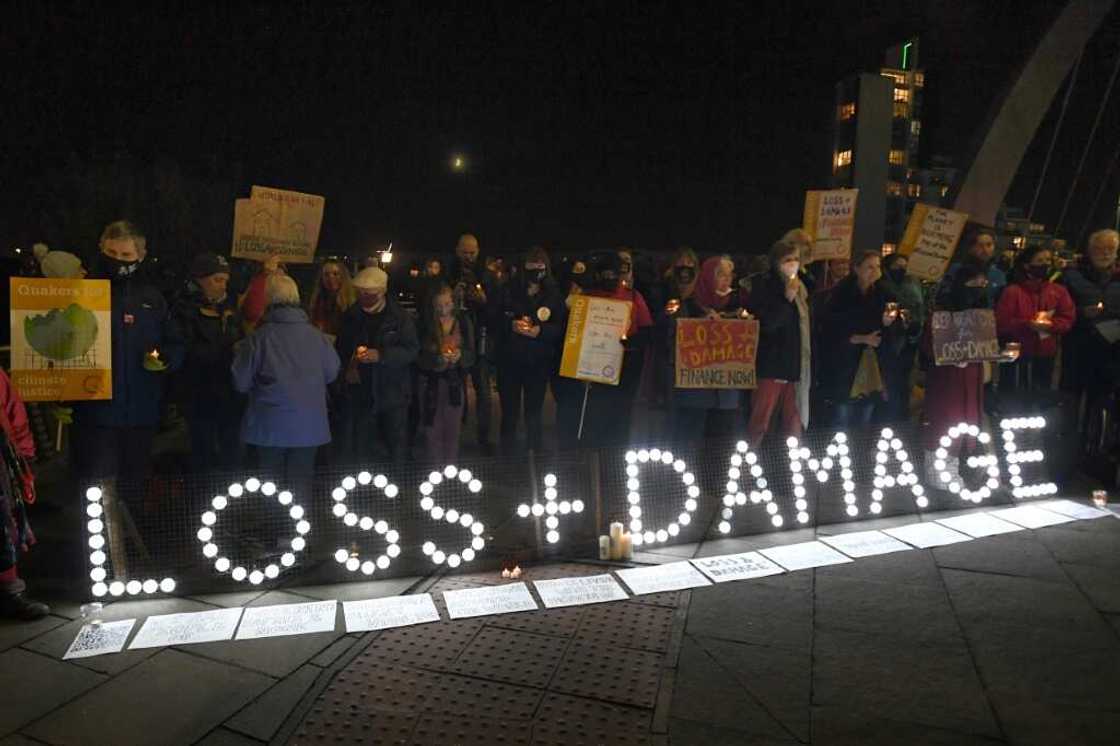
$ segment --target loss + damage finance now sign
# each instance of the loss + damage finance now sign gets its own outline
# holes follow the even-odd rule
[[[759,330],[758,320],[749,319],[678,319],[676,331],[675,387],[689,389],[752,389],[756,387],[756,359]]]

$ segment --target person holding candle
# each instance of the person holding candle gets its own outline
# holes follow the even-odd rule
[[[1076,393],[1087,392],[1089,405],[1094,403],[1110,390],[1120,372],[1117,365],[1120,347],[1107,336],[1107,329],[1120,325],[1120,264],[1117,259],[1120,248],[1120,233],[1111,229],[1097,231],[1089,236],[1086,253],[1079,264],[1066,270],[1061,281],[1068,291],[1076,308],[1077,320],[1073,330],[1063,341],[1062,378],[1063,387]]]
[[[286,485],[300,501],[309,499],[317,449],[332,439],[327,417],[326,388],[337,377],[340,367],[339,358],[326,336],[312,325],[300,303],[299,292],[294,280],[284,274],[273,274],[266,283],[269,305],[255,332],[236,344],[230,369],[235,390],[249,395],[241,430],[243,442],[256,447],[261,471]]]
[[[419,371],[417,393],[419,401],[419,432],[424,443],[426,462],[440,469],[458,458],[463,409],[465,405],[465,373],[474,363],[474,329],[469,314],[455,308],[454,294],[449,285],[441,284],[428,293],[421,317],[421,342],[417,365]]]
[[[357,464],[372,457],[399,464],[404,462],[407,451],[407,412],[412,393],[410,368],[416,360],[420,346],[413,318],[388,294],[388,276],[381,268],[371,267],[360,271],[352,282],[358,294],[357,302],[345,313],[336,348],[345,370],[343,384],[348,414],[345,454]]]
[[[1020,390],[1050,390],[1059,339],[1073,328],[1076,317],[1074,304],[1066,287],[1050,281],[1051,251],[1043,245],[1025,248],[1017,257],[1012,282],[1001,295],[996,307],[997,330],[1001,339],[1017,342],[1022,346],[1019,360],[1006,366],[1001,371],[999,386],[1001,392]]]
[[[523,260],[521,273],[503,287],[501,306],[506,323],[498,350],[499,372],[499,391],[501,402],[501,437],[503,452],[513,456],[518,425],[523,409],[528,450],[540,453],[543,446],[542,411],[550,377],[557,366],[567,316],[565,302],[552,278],[549,256],[542,247],[536,246],[528,251]]]
[[[888,294],[897,299],[899,319],[906,333],[898,335],[895,345],[880,352],[888,395],[879,418],[886,422],[903,422],[909,419],[912,388],[912,373],[925,320],[925,302],[920,284],[907,276],[908,257],[895,253],[883,258],[884,273],[880,283]]]
[[[667,403],[672,394],[674,361],[670,354],[671,350],[670,343],[674,333],[675,325],[672,320],[683,304],[692,294],[697,281],[697,274],[700,263],[694,250],[687,246],[681,246],[674,253],[664,273],[660,290],[651,301],[655,325],[652,347],[653,351],[652,373],[655,403]]]
[[[109,224],[102,233],[99,243],[100,253],[90,279],[109,279],[111,290],[111,327],[112,399],[79,402],[74,405],[75,429],[71,447],[77,473],[86,482],[105,477],[117,478],[117,495],[133,506],[136,519],[145,493],[144,484],[151,471],[152,445],[161,417],[166,377],[180,367],[185,355],[185,346],[178,326],[171,317],[164,296],[140,269],[141,258],[146,252],[146,239],[138,227],[121,219]]]

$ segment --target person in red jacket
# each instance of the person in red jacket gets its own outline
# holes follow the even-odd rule
[[[1059,337],[1068,333],[1072,329],[1076,316],[1075,307],[1066,288],[1049,280],[1051,272],[1051,253],[1046,247],[1036,246],[1025,249],[1016,260],[1012,281],[1000,296],[996,309],[997,330],[1001,340],[1020,343],[1021,347],[1020,359],[1000,372],[1000,390],[1045,390],[1050,388]]]
[[[4,371],[0,370],[0,425],[4,439],[2,456],[5,462],[4,467],[0,472],[0,618],[32,620],[46,616],[50,610],[47,605],[29,598],[25,594],[25,584],[19,576],[17,567],[18,555],[35,542],[26,515],[25,499],[33,502],[33,477],[26,462],[35,457],[35,445],[24,404]]]

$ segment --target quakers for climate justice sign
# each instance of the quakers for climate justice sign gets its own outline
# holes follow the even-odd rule
[[[1044,462],[1043,450],[1016,441],[1019,433],[1039,433],[1047,424],[1041,416],[1001,420],[999,442],[975,425],[954,425],[940,438],[932,466],[938,485],[923,485],[903,440],[889,428],[880,429],[875,447],[855,454],[845,432],[836,432],[822,453],[815,453],[795,438],[787,440],[790,485],[793,511],[783,511],[757,453],[743,440],[734,445],[727,455],[726,481],[718,494],[704,493],[686,461],[667,449],[647,448],[625,450],[622,465],[633,544],[637,547],[694,538],[687,531],[701,505],[716,511],[717,531],[730,535],[742,509],[762,512],[774,528],[811,522],[807,488],[810,481],[842,484],[844,512],[851,518],[877,516],[888,495],[908,494],[919,511],[930,506],[926,490],[936,487],[971,503],[980,504],[1009,482],[1014,499],[1055,494],[1058,488],[1052,483],[1027,484],[1023,471]],[[401,554],[422,554],[436,566],[467,566],[487,549],[485,525],[499,525],[511,518],[547,522],[549,544],[562,545],[574,522],[586,519],[580,484],[565,484],[552,473],[543,477],[545,503],[519,504],[512,515],[488,510],[484,484],[468,470],[449,465],[428,475],[414,494],[403,494],[387,475],[365,471],[344,478],[331,494],[334,521],[318,529],[321,545],[339,547],[334,558],[350,572],[383,577]],[[205,504],[195,535],[201,562],[212,566],[215,575],[257,586],[289,572],[306,548],[312,522],[299,502],[311,496],[294,494],[284,486],[250,476],[212,497],[186,495]],[[91,587],[93,597],[149,596],[158,592],[173,594],[178,584],[175,577],[137,577],[129,575],[127,558],[118,544],[107,541],[107,522],[114,520],[116,499],[107,486],[93,485],[85,491]],[[266,508],[267,503],[278,502],[291,521],[291,534],[281,539],[279,559],[239,557],[236,542],[221,536],[223,511],[237,501],[250,511]],[[350,507],[351,494],[367,487],[376,495],[374,515],[362,515]],[[975,456],[962,457],[959,469],[949,470],[949,450],[965,440],[980,444]],[[437,495],[455,491],[469,500],[475,514],[437,502]],[[680,515],[664,524],[656,525],[642,509],[654,507],[678,510]],[[429,520],[460,536],[442,546],[436,543],[436,533],[421,528]],[[862,473],[873,472],[870,483],[855,484],[856,460]],[[418,503],[424,519],[408,522]]]

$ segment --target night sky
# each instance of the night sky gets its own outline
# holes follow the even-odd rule
[[[460,3],[455,11],[435,10],[437,4],[191,3],[172,11],[148,3],[111,17],[94,8],[27,2],[10,9],[0,32],[4,69],[4,187],[0,203],[0,249],[46,239],[86,252],[97,240],[89,226],[117,217],[127,203],[141,222],[161,224],[153,250],[174,253],[205,246],[228,251],[234,196],[246,196],[253,183],[323,194],[328,205],[319,253],[360,252],[380,240],[418,251],[449,249],[462,230],[476,231],[487,249],[518,249],[539,241],[555,248],[582,250],[622,244],[657,250],[688,242],[702,250],[760,251],[800,219],[804,188],[827,186],[834,82],[849,73],[878,66],[886,47],[917,34],[927,78],[922,157],[963,154],[978,123],[1061,4],[1053,2],[785,2],[740,4],[636,2]],[[1114,11],[1089,47],[1037,218],[1053,223],[1118,51],[1120,12]],[[206,193],[171,222],[166,210],[102,177],[84,219],[59,210],[61,182],[123,154],[135,170],[171,164],[184,179]],[[1120,139],[1120,89],[1108,107],[1069,221],[1078,231]],[[1056,103],[1012,189],[1011,203],[1028,204],[1057,113]],[[1097,212],[1096,223],[1110,222],[1120,181],[1118,168]],[[452,153],[468,158],[466,173],[451,172]]]

